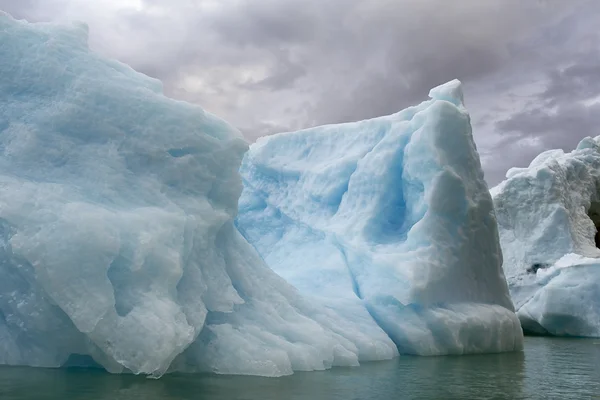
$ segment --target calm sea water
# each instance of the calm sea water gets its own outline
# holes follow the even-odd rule
[[[134,376],[113,375],[97,370],[61,370],[0,367],[0,400],[172,400],[189,399],[193,400],[258,399],[264,400],[379,399],[600,399],[600,340],[572,339],[526,338],[526,350],[522,353],[452,357],[401,357],[393,361],[370,363],[357,368],[338,368],[321,372],[297,373],[292,376],[280,378],[202,375],[168,375],[157,381]]]

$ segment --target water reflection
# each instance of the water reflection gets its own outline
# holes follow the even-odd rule
[[[580,339],[555,338],[551,339],[539,339],[529,340],[525,343],[530,347],[526,351],[527,356],[526,379],[524,380],[528,393],[552,393],[552,398],[563,399],[600,399],[600,339]]]
[[[180,374],[166,376],[157,381],[134,376],[110,375],[98,370],[57,370],[22,368],[0,368],[0,400],[55,400],[59,399],[82,400],[176,400],[263,399],[267,400],[294,399],[361,399],[532,399],[543,398],[574,399],[591,398],[600,392],[600,346],[590,340],[527,338],[525,353],[496,354],[455,357],[402,357],[392,361],[365,364],[358,368],[336,368],[330,371],[303,373],[277,379],[237,376],[193,375]]]
[[[502,354],[425,358],[421,358],[410,360],[403,360],[401,364],[406,364],[399,374],[408,378],[408,393],[414,393],[418,394],[415,398],[448,399],[483,398],[506,399],[516,399],[522,397],[523,380],[525,376],[525,356],[523,352]],[[410,395],[405,398],[414,398]]]

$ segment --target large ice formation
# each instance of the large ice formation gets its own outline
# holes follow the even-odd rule
[[[263,137],[250,147],[240,168],[244,184],[236,223],[241,232],[256,248],[269,266],[304,293],[314,295],[347,316],[353,314],[347,306],[364,307],[395,342],[401,353],[432,355],[508,351],[522,348],[522,332],[511,301],[502,268],[502,258],[492,200],[485,182],[471,131],[469,116],[464,106],[460,82],[453,81],[431,90],[430,100],[392,115],[359,122],[333,125]]]
[[[246,242],[233,225],[242,185],[238,169],[247,146],[237,130],[197,107],[163,97],[160,82],[137,73],[125,65],[102,58],[87,49],[87,27],[80,25],[64,27],[47,24],[31,24],[0,15],[0,364],[56,367],[66,365],[100,365],[108,370],[160,375],[168,370],[203,371],[274,376],[341,365],[358,365],[359,361],[391,358],[397,354],[396,346],[363,308],[345,316],[306,298],[267,267],[251,245]]]
[[[529,333],[571,336],[600,336],[600,238],[600,137],[592,138],[588,137],[581,141],[576,149],[570,153],[559,150],[546,151],[534,159],[528,168],[514,168],[508,171],[506,180],[491,190],[495,204],[504,259],[504,268],[516,308],[524,330]]]

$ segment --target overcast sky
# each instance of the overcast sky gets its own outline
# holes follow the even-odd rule
[[[389,114],[427,98],[429,88],[459,77],[465,85],[465,99],[472,116],[474,133],[489,185],[497,184],[510,166],[526,166],[537,153],[552,148],[572,149],[582,137],[600,134],[600,0],[148,0],[0,0],[0,9],[30,21],[81,20],[90,24],[90,46],[164,82],[167,95],[196,103],[236,125],[250,141],[262,135],[328,123],[350,121]]]

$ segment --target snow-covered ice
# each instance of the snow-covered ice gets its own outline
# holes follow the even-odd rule
[[[160,82],[137,73],[125,65],[99,57],[88,49],[86,25],[27,24],[0,12],[0,364],[57,367],[67,365],[100,365],[112,372],[130,371],[158,376],[169,370],[202,371],[273,376],[289,374],[294,370],[318,370],[337,365],[354,366],[365,360],[389,359],[398,354],[396,346],[364,309],[345,316],[304,297],[269,268],[233,226],[242,185],[238,169],[248,146],[237,130],[196,106],[163,97]]]
[[[504,259],[504,268],[514,302],[524,329],[531,333],[571,336],[600,336],[600,248],[600,236],[596,233],[600,225],[600,137],[594,138],[589,137],[582,140],[576,149],[569,153],[559,150],[546,151],[535,158],[527,168],[513,168],[507,172],[507,179],[491,190],[495,204]]]
[[[522,348],[522,332],[511,301],[502,268],[502,258],[492,200],[485,182],[472,136],[469,116],[464,106],[460,82],[453,81],[431,90],[430,100],[392,115],[354,123],[327,126],[263,137],[250,147],[240,169],[244,183],[236,224],[244,236],[253,244],[270,267],[304,293],[316,296],[342,313],[349,304],[365,308],[396,343],[401,353],[432,355],[508,351]]]

